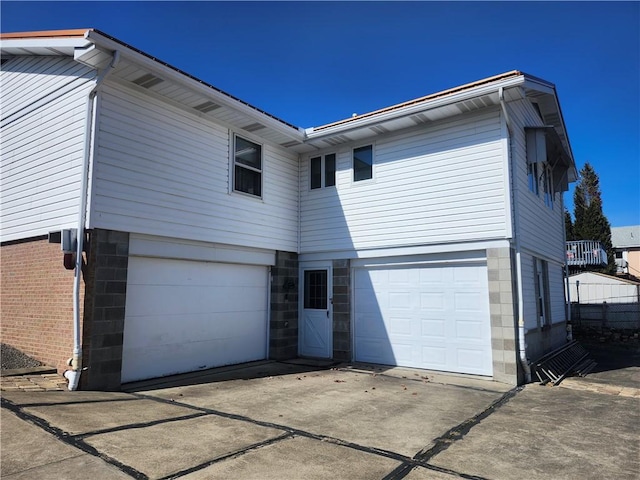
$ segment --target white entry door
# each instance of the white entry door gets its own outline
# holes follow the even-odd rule
[[[301,300],[301,313],[299,337],[299,355],[321,358],[332,358],[332,321],[331,294],[332,288],[331,281],[332,273],[330,265],[310,268],[302,268],[301,277],[303,281]]]

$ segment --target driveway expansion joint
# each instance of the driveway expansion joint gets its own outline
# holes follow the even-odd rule
[[[148,480],[148,476],[139,471],[112,458],[100,452],[82,439],[76,438],[78,437],[53,426],[45,420],[35,415],[25,412],[23,408],[4,398],[0,398],[0,404],[1,408],[5,408],[13,413],[21,419],[33,424],[49,433],[59,440],[88,454],[98,458],[113,466],[129,476],[139,480]]]
[[[250,445],[242,449],[234,451],[198,465],[160,478],[159,480],[166,480],[179,478],[189,474],[203,469],[220,462],[230,459],[239,457],[251,451],[271,445],[286,439],[294,437],[293,433],[287,432],[282,435],[277,436],[277,437]]]
[[[460,478],[475,480],[487,480],[479,477],[433,466],[428,463],[433,457],[450,447],[454,443],[463,439],[468,432],[475,426],[509,401],[519,392],[523,390],[524,386],[518,386],[505,393],[480,413],[466,420],[450,429],[441,436],[435,439],[433,446],[425,450],[420,451],[412,458],[410,462],[405,462],[386,476],[383,480],[399,480],[407,476],[416,465],[432,470],[457,476]]]

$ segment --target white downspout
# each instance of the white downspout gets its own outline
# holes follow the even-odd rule
[[[95,85],[89,93],[87,99],[87,118],[84,136],[83,159],[81,174],[81,182],[80,203],[78,217],[77,238],[73,294],[74,345],[73,350],[73,356],[70,362],[71,370],[65,371],[64,376],[69,381],[68,389],[72,391],[77,390],[82,369],[82,351],[80,325],[80,284],[82,272],[84,242],[88,187],[88,172],[92,150],[91,141],[92,137],[94,104],[98,89],[111,71],[119,62],[120,53],[116,50],[113,54],[113,58],[109,66],[99,73]]]
[[[563,237],[564,253],[565,257],[564,268],[565,273],[566,295],[567,308],[566,312],[567,318],[566,320],[567,324],[566,328],[567,334],[566,338],[569,342],[573,340],[572,331],[571,301],[570,286],[569,276],[568,263],[566,255],[566,232],[564,215],[564,193],[562,193],[561,196],[562,225]]]
[[[513,234],[516,254],[516,278],[518,302],[518,309],[517,313],[518,323],[518,343],[519,359],[525,375],[525,383],[531,383],[531,370],[526,355],[526,347],[525,338],[526,330],[524,324],[524,313],[523,290],[522,271],[521,248],[519,234],[518,193],[518,185],[514,163],[511,159],[511,141],[512,129],[510,120],[504,98],[504,91],[503,87],[499,87],[498,95],[500,103],[506,122],[508,133],[508,157],[510,164],[510,170],[512,186],[512,190],[514,199],[513,204],[514,228]]]

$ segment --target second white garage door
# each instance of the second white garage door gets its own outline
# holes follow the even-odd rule
[[[364,268],[355,268],[355,326],[355,360],[364,362],[492,376],[491,337],[487,273],[486,265],[461,265]]]
[[[155,258],[129,257],[123,348],[122,382],[127,382],[266,358],[268,267],[260,266],[203,262]]]

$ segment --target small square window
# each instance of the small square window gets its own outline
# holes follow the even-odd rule
[[[262,196],[262,146],[238,136],[234,136],[234,191],[237,191],[260,197]]]
[[[353,163],[354,181],[358,181],[372,179],[373,150],[373,145],[369,145],[353,149]]]

